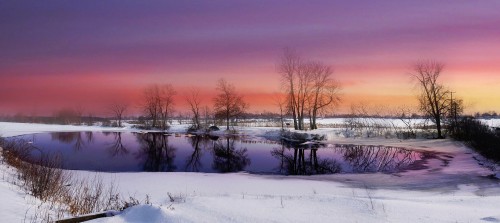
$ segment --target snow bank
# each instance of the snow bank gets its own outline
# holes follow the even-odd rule
[[[2,177],[0,180],[0,222],[23,222],[26,211],[32,206],[26,203],[30,201],[27,197],[25,200],[26,195],[21,191],[10,183],[6,181],[8,169],[4,164],[0,164],[0,172],[2,173]]]
[[[60,125],[44,124],[22,123],[0,122],[0,136],[4,137],[8,137],[20,135],[37,133],[46,132],[60,132],[83,131],[115,131],[113,132],[122,131],[136,131],[131,129],[131,127],[114,128],[95,126],[89,126],[81,125],[77,126],[73,125]]]
[[[86,131],[113,132],[143,132],[146,130],[135,129],[129,123],[124,123],[124,127],[107,127],[97,126],[75,125],[66,125],[46,124],[24,123],[0,122],[0,137],[8,137],[29,134],[48,132],[63,132]],[[168,132],[185,132],[189,125],[173,125]],[[156,132],[153,130],[147,130],[147,132]]]
[[[99,219],[92,222],[457,222],[476,222],[482,219],[497,215],[498,210],[496,204],[500,199],[499,195],[477,196],[479,189],[476,185],[459,184],[453,192],[436,189],[426,191],[410,190],[377,189],[368,184],[361,187],[354,187],[348,183],[344,183],[312,177],[295,178],[283,177],[257,176],[239,173],[233,174],[198,174],[176,173],[145,173],[141,174],[114,174],[123,191],[139,197],[146,194],[152,197],[153,206],[148,207],[144,205],[132,208],[121,215],[110,218]],[[184,197],[181,201],[170,202],[167,193]],[[147,184],[142,182],[152,182]]]
[[[93,221],[96,222],[106,222],[110,223],[121,222],[138,222],[159,223],[168,222],[168,216],[164,210],[163,211],[161,207],[157,207],[149,205],[138,205],[123,211],[123,213],[112,218],[104,218]]]

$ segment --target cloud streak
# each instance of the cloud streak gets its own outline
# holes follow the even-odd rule
[[[417,1],[351,1],[347,2],[325,1],[292,2],[272,1],[211,1],[207,2],[189,1],[104,1],[69,2],[65,1],[10,1],[2,3],[0,10],[0,85],[2,112],[29,107],[32,100],[43,102],[41,107],[62,106],[85,100],[96,102],[92,109],[97,109],[104,101],[102,95],[113,91],[137,99],[138,90],[150,83],[167,82],[179,87],[196,86],[212,91],[217,78],[226,77],[250,96],[257,92],[267,95],[279,90],[279,79],[273,67],[283,47],[294,47],[306,57],[323,61],[334,66],[336,78],[344,84],[345,104],[349,104],[349,94],[362,95],[366,98],[375,95],[391,95],[395,104],[413,93],[407,89],[412,86],[405,76],[412,62],[424,58],[438,59],[448,64],[444,75],[456,86],[466,86],[469,79],[482,78],[492,82],[499,82],[500,47],[498,43],[500,16],[497,11],[500,6],[499,1]],[[477,94],[469,92],[463,97],[478,98],[485,95],[500,99],[500,94],[491,86]],[[272,103],[255,98],[255,111],[272,108]],[[485,102],[477,102],[477,109],[495,109]],[[67,99],[59,95],[74,95]],[[61,84],[61,79],[71,86]]]

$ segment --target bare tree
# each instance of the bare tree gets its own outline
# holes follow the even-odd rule
[[[442,129],[442,124],[449,107],[449,91],[440,83],[439,78],[443,70],[444,66],[442,63],[430,60],[417,62],[414,66],[413,71],[410,75],[415,79],[420,89],[420,94],[418,97],[420,109],[436,126],[437,130],[438,138],[443,138]]]
[[[332,108],[340,102],[339,89],[340,91],[340,84],[331,77],[333,71],[331,67],[323,64],[320,62],[312,62],[310,66],[312,66],[313,84],[312,89],[312,93],[309,99],[309,103],[310,129],[317,129],[316,119],[318,114],[325,111],[330,108]]]
[[[165,129],[168,127],[167,122],[171,117],[173,113],[174,109],[174,96],[176,95],[176,91],[173,89],[172,85],[168,84],[160,86],[155,84],[156,85],[151,85],[145,88],[143,95],[144,98],[143,103],[141,106],[145,114],[151,121],[151,127],[156,128],[160,128]]]
[[[412,107],[404,105],[398,108],[392,112],[392,116],[398,119],[391,121],[391,125],[392,125],[395,131],[398,138],[407,139],[416,138],[417,134],[417,129],[421,124],[416,118],[416,113]],[[401,126],[398,122],[404,124]]]
[[[304,120],[307,114],[310,118],[310,125],[311,129],[317,129],[316,118],[319,113],[331,107],[339,102],[340,98],[338,92],[340,85],[331,78],[333,72],[330,66],[325,65],[320,62],[312,61],[305,61],[292,50],[286,48],[281,59],[276,68],[278,73],[281,75],[282,86],[287,94],[288,107],[291,112],[294,123],[295,130],[301,130],[305,129]]]
[[[309,113],[310,108],[308,107],[313,88],[312,88],[314,77],[313,73],[314,69],[314,65],[313,62],[303,62],[299,65],[297,73],[296,71],[297,81],[297,85],[295,97],[296,97],[295,101],[297,102],[295,105],[297,113],[298,125],[298,130],[305,130],[304,118],[305,120],[305,114]]]
[[[291,112],[293,120],[294,125],[294,129],[299,129],[297,113],[296,106],[298,104],[296,100],[296,74],[299,68],[301,62],[301,58],[296,54],[296,52],[288,48],[285,48],[280,62],[277,64],[276,69],[281,76],[282,85],[286,92],[288,96],[287,98],[288,102],[288,107]]]
[[[278,93],[274,95],[273,98],[275,105],[277,105],[279,110],[281,126],[283,130],[284,128],[284,116],[286,112],[286,99],[282,94]]]
[[[308,110],[306,108],[308,99],[309,99],[313,77],[311,63],[305,62],[292,50],[285,48],[283,56],[277,66],[277,70],[281,77],[283,86],[288,95],[288,106],[291,111],[294,122],[294,128],[297,130],[304,130],[304,115]]]
[[[193,115],[193,129],[197,129],[196,130],[201,128],[201,114],[200,116],[201,98],[199,92],[199,90],[193,88],[189,95],[186,96],[186,100],[190,107],[190,109]]]
[[[124,102],[117,102],[115,101],[110,104],[108,109],[112,112],[115,118],[117,119],[118,123],[118,127],[122,127],[122,120],[126,110],[127,110],[128,106],[128,104]]]
[[[452,96],[454,92],[450,92],[450,104],[448,114],[447,116],[448,120],[448,129],[451,135],[457,133],[459,121],[459,117],[463,114],[465,107],[463,100]]]
[[[243,101],[243,97],[236,92],[234,85],[230,84],[224,79],[218,79],[216,90],[219,91],[217,95],[214,99],[214,110],[217,118],[218,117],[226,119],[226,125],[228,131],[229,129],[230,119],[236,118],[242,115],[247,107],[247,104]]]
[[[154,128],[158,126],[159,114],[161,110],[160,104],[161,100],[160,95],[160,89],[158,85],[150,85],[144,89],[143,96],[143,101],[142,108],[144,112],[146,117],[151,120],[151,127],[153,127]]]
[[[161,87],[160,94],[160,115],[162,119],[161,126],[161,128],[165,130],[168,126],[167,123],[173,115],[174,109],[174,97],[177,93],[171,84],[166,84]]]

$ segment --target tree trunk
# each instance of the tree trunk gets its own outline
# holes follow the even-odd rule
[[[309,125],[311,130],[315,129],[314,128],[313,122],[313,118],[310,112],[309,113]]]
[[[280,116],[282,131],[284,128],[283,114],[282,111],[281,113],[280,111]]]
[[[438,133],[438,137],[439,139],[443,139],[444,137],[442,135],[442,130],[440,117],[438,117],[440,116],[436,117],[436,126]]]
[[[294,106],[296,105],[292,105],[292,113],[294,125],[294,129],[297,130],[298,130],[297,116],[296,111]]]
[[[317,117],[317,111],[315,108],[313,111],[312,117],[312,121],[313,125],[312,129],[317,129],[316,121]]]

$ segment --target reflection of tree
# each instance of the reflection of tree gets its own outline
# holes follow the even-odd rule
[[[137,139],[141,146],[136,158],[144,159],[143,169],[146,171],[157,172],[164,171],[168,172],[173,171],[177,168],[174,164],[175,154],[176,149],[168,143],[168,136],[166,136],[162,133],[149,133],[145,134],[137,134]]]
[[[110,151],[111,156],[124,155],[129,153],[129,152],[125,147],[122,142],[121,132],[114,132],[114,142],[108,147],[109,153]]]
[[[202,147],[206,149],[207,143],[211,141],[209,138],[205,138],[201,136],[195,136],[193,137],[189,137],[188,140],[192,146],[193,147],[193,151],[191,155],[186,158],[186,164],[185,171],[199,172],[199,169],[202,167],[201,160],[200,160],[203,154],[202,151]]]
[[[54,132],[50,134],[52,135],[51,136],[52,140],[57,140],[63,143],[69,144],[74,141],[79,133],[77,132]]]
[[[227,172],[233,172],[242,171],[246,166],[250,164],[250,160],[247,153],[247,148],[235,149],[235,138],[226,138],[226,140],[219,140],[214,144],[213,151],[213,157],[214,159],[212,167],[220,172],[226,173]]]
[[[342,145],[338,144],[333,148],[323,148],[326,150],[332,149],[336,154],[340,154],[345,169],[350,167],[350,171],[357,173],[368,172],[398,172],[410,168],[415,161],[422,158],[422,153],[398,147],[377,146],[365,145]],[[340,172],[342,168],[339,162],[333,159],[320,159],[317,155],[318,149],[313,147],[309,148],[292,147],[288,144],[284,143],[281,148],[276,148],[271,151],[272,156],[280,160],[280,164],[279,168],[280,173],[294,175],[336,173]]]
[[[341,171],[341,167],[339,163],[334,160],[330,159],[322,159],[318,158],[317,153],[318,148],[305,149],[307,148],[293,148],[287,147],[283,145],[281,148],[276,148],[271,151],[271,155],[280,160],[279,172],[283,174],[294,175],[303,175],[322,174],[326,174],[337,173]],[[309,151],[309,155],[306,160],[306,150]],[[293,155],[291,154],[293,149]]]
[[[335,148],[342,152],[343,157],[352,167],[354,172],[393,172],[402,170],[406,168],[419,158],[421,153],[403,148],[395,147],[363,145],[335,145]]]
[[[93,141],[93,132],[89,131],[90,132],[85,132],[85,136],[86,136],[87,143],[92,143]]]
[[[53,132],[55,133],[51,133],[51,136],[52,140],[57,140],[64,143],[69,144],[75,141],[74,145],[72,146],[77,150],[81,150],[84,146],[85,144],[83,140],[82,136],[80,132]]]
[[[75,143],[73,147],[76,149],[74,150],[82,150],[80,149],[84,148],[85,144],[81,133],[79,131],[76,135],[76,138]]]

